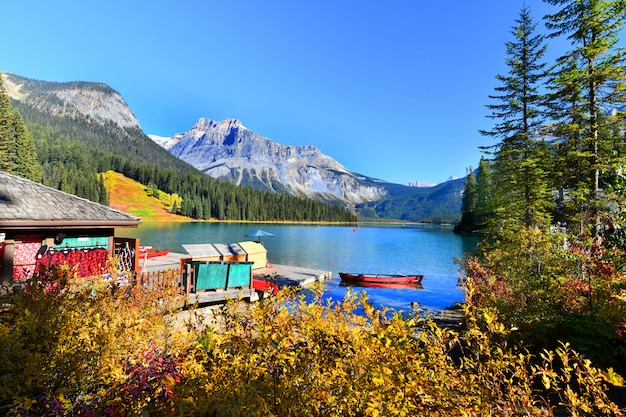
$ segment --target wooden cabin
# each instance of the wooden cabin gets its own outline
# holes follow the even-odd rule
[[[0,278],[2,282],[28,279],[43,266],[47,267],[64,263],[78,268],[78,274],[85,276],[101,270],[102,260],[114,254],[122,255],[120,259],[130,271],[137,268],[138,239],[123,239],[114,237],[116,228],[137,228],[141,219],[90,201],[5,172],[0,170]]]

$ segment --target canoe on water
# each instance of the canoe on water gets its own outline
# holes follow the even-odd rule
[[[424,275],[412,275],[390,274],[370,274],[348,273],[339,272],[339,274],[342,281],[363,283],[398,284],[404,284],[409,283],[416,284],[421,283]]]
[[[348,281],[344,281],[342,280],[339,284],[339,286],[344,287],[372,288],[397,289],[409,289],[418,290],[424,288],[422,284],[415,281],[407,283],[384,283],[370,282]]]

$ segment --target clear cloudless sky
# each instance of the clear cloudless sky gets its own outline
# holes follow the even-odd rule
[[[416,181],[443,182],[452,176],[463,177],[468,166],[476,167],[481,157],[479,146],[493,144],[494,139],[481,136],[478,131],[494,126],[485,107],[498,84],[494,75],[507,73],[505,42],[512,40],[511,30],[523,5],[529,8],[541,32],[546,32],[541,18],[555,9],[539,0],[392,0],[388,1],[358,0],[219,0],[118,0],[96,1],[62,0],[10,0],[0,6],[0,70],[43,81],[86,81],[106,83],[120,93],[134,112],[145,133],[166,136],[189,130],[201,116],[209,119],[237,118],[248,128],[283,145],[313,145],[354,172],[396,183]],[[547,61],[563,53],[568,43],[551,41]]]

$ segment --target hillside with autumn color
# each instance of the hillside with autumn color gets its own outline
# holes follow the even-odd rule
[[[180,205],[180,197],[159,191],[156,193],[148,187],[121,174],[113,171],[107,171],[104,175],[104,181],[109,197],[109,207],[116,209],[140,218],[145,221],[191,221],[192,219],[187,217],[174,214],[171,213],[171,207],[175,200]]]

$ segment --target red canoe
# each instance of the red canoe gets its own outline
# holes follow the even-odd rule
[[[140,253],[144,256],[148,258],[152,258],[166,255],[169,253],[169,249],[166,249],[157,251],[153,248],[149,246],[145,246],[147,247],[140,247]]]
[[[152,258],[156,257],[163,256],[167,255],[169,252],[168,248],[164,250],[156,251],[147,251],[147,256],[148,258]]]
[[[400,289],[408,289],[419,290],[424,288],[421,283],[415,281],[407,283],[380,283],[368,282],[346,281],[341,281],[339,285],[343,287],[373,288]]]
[[[340,272],[339,275],[342,280],[348,282],[391,284],[398,284],[407,283],[416,284],[421,283],[424,275],[405,275],[395,274],[397,275],[389,274],[364,274],[344,273]]]

